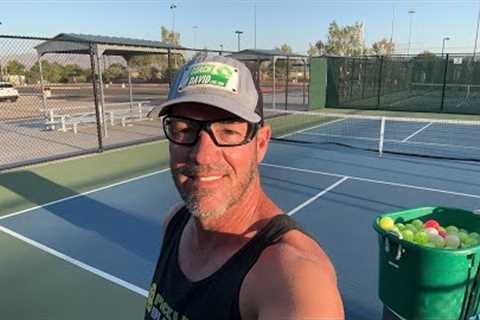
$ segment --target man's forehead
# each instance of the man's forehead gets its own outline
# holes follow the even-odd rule
[[[183,103],[171,107],[170,114],[178,116],[195,117],[203,119],[232,118],[236,117],[235,115],[219,108],[204,104],[194,103]]]

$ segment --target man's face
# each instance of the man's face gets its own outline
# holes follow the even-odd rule
[[[246,190],[255,185],[255,178],[257,174],[257,165],[263,158],[270,135],[269,128],[261,128],[254,139],[248,144],[231,147],[218,147],[206,131],[201,130],[196,144],[192,146],[184,146],[170,142],[170,159],[173,178],[178,189],[189,210],[198,218],[204,218],[221,216],[230,208],[240,201]],[[220,109],[200,104],[181,104],[172,108],[171,115],[206,121],[231,118],[232,114]]]

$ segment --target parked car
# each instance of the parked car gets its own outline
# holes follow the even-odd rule
[[[18,92],[11,83],[7,82],[0,82],[0,101],[9,101],[14,102],[18,100],[19,94]]]

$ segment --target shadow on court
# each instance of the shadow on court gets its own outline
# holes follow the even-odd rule
[[[154,261],[157,257],[157,252],[152,252],[140,244],[149,243],[155,243],[159,241],[161,231],[158,225],[127,212],[111,207],[93,199],[87,195],[82,195],[70,189],[56,183],[30,171],[16,171],[3,174],[0,182],[0,186],[5,188],[15,193],[22,199],[17,201],[29,202],[39,206],[59,199],[70,198],[70,200],[51,204],[44,207],[50,213],[83,230],[93,232],[101,237],[105,238],[128,251],[149,261]],[[100,256],[103,252],[91,252]]]

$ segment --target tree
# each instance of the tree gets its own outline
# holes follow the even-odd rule
[[[430,83],[439,83],[443,82],[443,73],[445,64],[443,59],[436,56],[435,54],[428,51],[425,51],[421,53],[416,55],[412,60],[413,64],[412,73],[412,78],[411,82]]]
[[[311,57],[315,56],[319,54],[319,52],[318,48],[314,45],[313,46],[310,42],[309,45],[309,49],[307,50],[307,54],[310,58]]]
[[[382,38],[382,39],[372,44],[372,52],[376,55],[388,56],[392,55],[392,54],[394,50],[394,43],[386,39],[387,38]]]
[[[58,63],[50,63],[49,61],[43,60],[42,63],[43,79],[48,82],[52,83],[56,83],[61,82],[63,75],[64,67]],[[26,78],[28,83],[34,83],[40,81],[40,74],[39,65],[37,61],[30,69],[26,74]]]
[[[128,72],[126,67],[121,64],[117,63],[113,63],[105,70],[104,75],[105,81],[109,82],[114,81],[118,81],[126,79],[128,76]]]
[[[344,56],[357,56],[363,54],[365,50],[363,42],[363,23],[357,22],[353,25],[340,26],[334,21],[329,24],[328,39],[325,44],[322,40],[317,41],[315,45],[319,54],[321,55],[326,54]]]
[[[128,61],[129,66],[137,70],[140,77],[144,80],[155,80],[160,79],[165,81],[168,80],[168,59],[167,55],[151,54],[153,55],[144,55],[132,57]],[[161,30],[161,41],[174,46],[180,46],[180,33],[170,31],[162,25]],[[185,62],[185,57],[181,53],[171,52],[171,60],[172,76]]]
[[[26,69],[24,65],[20,63],[16,60],[11,60],[7,63],[6,68],[6,70],[7,74],[12,75],[25,75]]]
[[[86,77],[85,70],[81,69],[78,65],[74,64],[69,64],[61,68],[62,69],[61,82],[65,83],[70,82],[76,83],[79,82],[84,82],[86,81]]]
[[[287,61],[283,56],[277,60],[275,67],[275,77],[278,81],[278,79],[285,79],[286,73],[286,65]],[[260,70],[262,74],[267,75],[268,78],[273,79],[273,66],[272,62],[266,62],[260,65]],[[285,43],[274,49],[281,51],[282,53],[289,54],[293,53],[292,48],[287,44]],[[289,67],[295,62],[293,61],[289,61]]]

